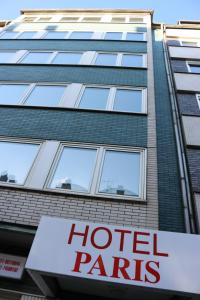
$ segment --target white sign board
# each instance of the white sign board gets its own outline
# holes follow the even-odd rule
[[[42,217],[40,224],[38,229],[26,264],[26,269],[44,272],[56,275],[64,275],[124,284],[148,287],[170,291],[200,294],[200,236],[196,235],[157,231],[119,226],[114,226],[103,224],[89,223],[50,217]]]
[[[0,253],[0,277],[6,277],[16,279],[21,279],[24,270],[26,259],[26,258],[18,256],[16,256]]]

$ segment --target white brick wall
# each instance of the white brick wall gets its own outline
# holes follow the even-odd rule
[[[38,225],[41,216],[44,215],[54,216],[79,220],[83,220],[102,223],[123,225],[139,227],[146,227],[156,229],[158,224],[154,220],[154,218],[157,222],[157,211],[153,209],[151,202],[146,204],[131,202],[119,202],[110,200],[98,199],[89,199],[78,197],[48,193],[36,192],[10,188],[1,188],[0,197],[0,221],[22,224],[29,225]],[[147,215],[150,215],[149,219],[147,223]]]

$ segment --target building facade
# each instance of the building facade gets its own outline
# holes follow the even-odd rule
[[[18,18],[14,20],[0,32],[0,165],[0,229],[2,262],[7,263],[7,272],[13,273],[17,257],[27,258],[39,223],[42,216],[47,216],[95,223],[180,233],[197,233],[199,213],[199,141],[198,124],[199,120],[198,75],[190,74],[186,66],[185,60],[190,59],[193,67],[199,58],[198,45],[179,45],[179,35],[189,27],[188,36],[195,34],[192,44],[196,41],[197,31],[194,24],[181,23],[173,28],[152,23],[152,11],[148,10],[23,10]],[[35,300],[48,295],[25,269],[19,280],[4,273],[0,278],[0,299],[8,299]],[[83,299],[92,295],[117,299],[129,299],[130,295],[118,289],[95,294],[95,288],[80,291]],[[63,298],[77,296],[75,288],[66,288],[57,280],[57,292],[52,298]],[[176,293],[168,295],[164,293],[150,295],[156,299],[171,299]],[[144,297],[149,298],[149,290],[145,291]],[[191,128],[195,127],[194,134],[190,135]],[[177,123],[180,112],[181,120]]]

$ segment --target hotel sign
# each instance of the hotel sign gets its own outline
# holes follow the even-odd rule
[[[33,271],[45,273],[57,276],[62,275],[89,279],[157,289],[171,291],[200,294],[200,236],[198,235],[156,231],[145,229],[101,224],[89,223],[50,217],[42,217],[40,224],[38,229],[26,264],[26,268]]]
[[[0,253],[0,277],[4,277],[16,279],[21,279],[23,273],[26,260],[26,258],[22,257],[16,256]]]

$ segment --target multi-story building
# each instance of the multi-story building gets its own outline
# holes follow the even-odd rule
[[[132,299],[134,293],[138,299],[198,299],[198,263],[193,264],[199,242],[198,236],[190,234],[197,233],[197,215],[191,193],[180,124],[177,120],[176,102],[163,34],[163,26],[152,23],[152,10],[95,10],[22,10],[21,16],[11,22],[0,34],[0,231],[0,264],[0,299],[36,300],[45,297],[64,299],[68,297],[96,298]],[[92,254],[76,251],[78,257],[72,270],[65,274],[65,260],[61,260],[66,250],[60,245],[61,239],[70,247],[74,242],[74,236],[79,237],[78,246],[79,250],[88,245],[89,234],[92,243],[86,250],[96,255],[96,248],[102,251],[86,272],[87,265],[92,262]],[[124,244],[133,243],[131,250],[134,254],[128,261],[129,250]],[[192,161],[198,150],[187,148]],[[35,261],[38,251],[37,247],[42,248],[41,260]],[[117,251],[117,237],[113,233],[120,233],[120,247]],[[67,252],[68,264],[73,263],[71,251]],[[47,216],[41,224],[41,229],[36,230],[42,216]],[[188,139],[187,145],[198,146],[199,142],[191,144]],[[177,69],[182,63],[182,56],[180,62],[176,61]],[[186,258],[186,253],[191,256],[191,263]],[[133,237],[127,238],[126,234],[131,234],[133,229]],[[105,231],[109,238],[107,243],[104,236]],[[167,258],[169,262],[166,269],[159,264],[168,264]],[[135,270],[131,277],[129,268]],[[67,240],[67,231],[72,226]],[[173,58],[173,47],[169,48]],[[80,267],[85,266],[84,275]],[[192,249],[185,249],[189,243]],[[198,117],[192,117],[196,123]],[[28,256],[28,261],[25,268],[25,261]],[[49,261],[49,266],[42,265]]]

